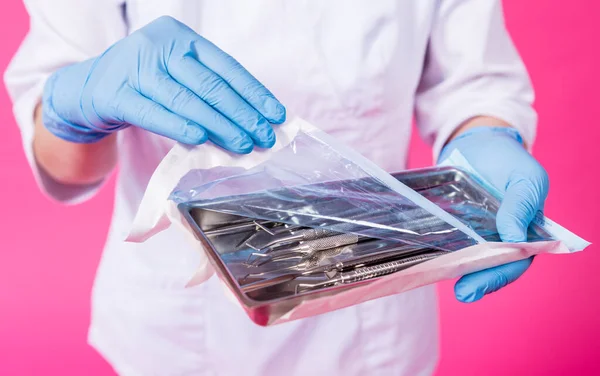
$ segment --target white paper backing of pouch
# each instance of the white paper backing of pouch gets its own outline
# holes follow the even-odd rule
[[[282,149],[291,142],[302,127],[310,127],[306,122],[291,121],[280,126],[274,127],[277,139],[276,144],[270,149],[259,149],[247,155],[237,155],[226,151],[210,143],[198,147],[176,144],[163,159],[151,177],[133,222],[132,227],[126,240],[130,242],[142,242],[167,228],[172,224],[183,228],[182,234],[188,238],[195,249],[201,253],[201,259],[196,273],[187,286],[199,284],[210,278],[214,272],[200,242],[196,239],[192,230],[177,208],[177,204],[169,199],[170,194],[180,181],[190,170],[199,169],[208,169],[219,166],[251,168],[269,159],[272,154]]]
[[[334,296],[304,302],[279,319],[275,324],[310,316],[346,307],[370,300],[405,291],[448,279],[456,278],[466,274],[543,253],[561,254],[583,250],[589,243],[543,216],[539,216],[535,221],[556,237],[556,241],[511,244],[505,243],[482,243],[440,257],[379,279],[371,283],[342,292]],[[169,199],[170,194],[185,174],[194,169],[209,169],[215,167],[242,167],[247,169],[267,161],[272,155],[290,144],[299,131],[308,132],[322,132],[312,125],[298,118],[294,118],[283,125],[275,127],[277,141],[273,148],[255,151],[251,154],[242,156],[229,153],[214,145],[208,144],[201,147],[191,147],[180,144],[175,145],[159,165],[151,178],[135,218],[129,235],[126,241],[142,242],[173,224],[182,228],[182,236],[186,236],[202,256],[197,272],[187,286],[200,284],[210,278],[214,272],[200,242],[196,239],[192,230],[177,208],[177,204]],[[460,153],[455,151],[445,162],[446,165],[453,165],[473,174],[477,175]],[[237,301],[229,290],[228,296]],[[492,189],[489,185],[479,179],[481,183]]]

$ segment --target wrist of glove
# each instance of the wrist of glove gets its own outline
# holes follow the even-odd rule
[[[502,127],[477,127],[466,131],[448,143],[441,152],[439,161],[443,161],[455,150],[459,150],[477,172],[504,195],[497,216],[496,224],[498,232],[503,242],[527,242],[527,230],[538,211],[542,211],[549,187],[549,181],[546,171],[524,148],[522,138],[515,129]],[[458,300],[464,302],[473,302],[513,282],[525,272],[532,262],[530,258],[463,276],[455,285],[455,294]]]

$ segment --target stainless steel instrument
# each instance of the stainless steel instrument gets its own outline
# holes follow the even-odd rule
[[[355,283],[372,279],[396,272],[417,264],[434,258],[443,255],[445,252],[436,252],[427,254],[414,256],[394,261],[387,262],[370,266],[366,266],[347,272],[336,273],[328,274],[329,279],[321,282],[310,284],[300,284],[296,285],[296,292],[309,289],[321,288],[341,284],[346,284]]]
[[[269,234],[267,232],[263,232],[265,239],[259,239],[258,235],[247,241],[245,244],[249,247],[258,251],[264,250],[276,246],[283,245],[300,241],[308,241],[315,240],[335,235],[339,235],[340,233],[324,229],[316,228],[305,229],[293,230],[285,232],[281,232],[277,234],[273,233]]]
[[[269,258],[264,262],[283,260],[290,258],[294,258],[299,255],[311,256],[318,251],[326,250],[356,243],[362,238],[353,234],[339,234],[301,242],[295,246],[276,249],[266,254],[260,254],[254,253],[251,255],[260,255]],[[263,265],[264,261],[255,265],[258,266]]]

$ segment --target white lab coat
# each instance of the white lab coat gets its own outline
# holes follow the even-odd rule
[[[31,29],[5,76],[23,138],[24,149],[42,191],[57,200],[74,203],[91,197],[100,186],[74,188],[58,185],[38,169],[32,155],[33,113],[47,76],[60,67],[98,55],[117,40],[166,13],[184,22],[237,59],[293,111],[351,146],[388,171],[404,169],[414,111],[422,137],[438,151],[458,124],[476,115],[497,116],[516,126],[530,144],[534,137],[536,116],[531,106],[533,95],[525,69],[505,30],[499,0],[271,1],[133,0],[32,0],[24,1],[31,15]],[[92,316],[89,341],[122,375],[305,375],[311,371],[331,375],[430,375],[437,360],[437,319],[435,289],[427,287],[312,318],[268,328],[256,327],[237,305],[225,297],[216,277],[197,287],[184,289],[198,263],[198,255],[181,239],[176,229],[170,229],[140,245],[123,242],[151,174],[173,142],[133,127],[119,133],[120,163],[113,220],[93,291]]]

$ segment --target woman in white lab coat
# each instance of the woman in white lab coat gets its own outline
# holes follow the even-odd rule
[[[303,375],[315,370],[321,374],[431,375],[437,360],[437,319],[435,290],[431,286],[303,320],[269,328],[256,327],[235,304],[225,298],[216,278],[193,288],[184,288],[198,265],[198,255],[171,229],[141,244],[123,243],[151,174],[175,141],[196,145],[209,141],[235,153],[248,153],[255,147],[271,147],[275,141],[271,127],[284,121],[287,108],[319,126],[388,171],[404,169],[414,112],[422,138],[433,145],[435,159],[458,148],[477,170],[506,194],[498,219],[498,229],[504,241],[525,241],[525,229],[546,198],[548,181],[544,171],[523,147],[533,142],[536,118],[532,105],[533,95],[526,71],[504,27],[500,2],[495,0],[276,1],[128,0],[25,0],[31,19],[31,29],[5,75],[28,159],[42,191],[53,199],[73,204],[93,197],[117,164],[119,168],[113,219],[94,287],[89,341],[122,375]],[[456,298],[469,303],[517,279],[532,261],[525,260],[463,277],[456,285]]]

